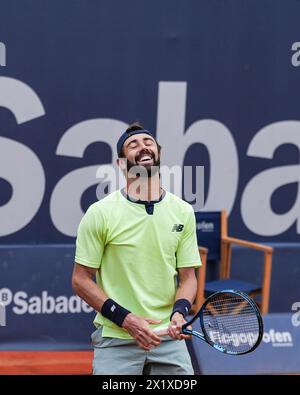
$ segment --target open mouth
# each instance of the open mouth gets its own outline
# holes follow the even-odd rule
[[[152,164],[153,162],[153,156],[150,154],[143,154],[138,158],[137,163],[138,164],[146,165],[148,164]]]

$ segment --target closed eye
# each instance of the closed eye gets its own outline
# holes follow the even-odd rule
[[[148,146],[152,145],[153,143],[153,141],[151,140],[147,141],[144,143]]]

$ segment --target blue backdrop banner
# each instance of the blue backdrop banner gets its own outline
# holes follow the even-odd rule
[[[291,314],[273,314],[264,316],[264,333],[262,341],[259,347],[251,353],[238,356],[232,356],[220,353],[202,341],[193,338],[192,343],[188,343],[190,351],[193,357],[194,369],[197,374],[268,374],[291,373],[299,373],[300,367],[300,356],[299,352],[300,342],[300,327],[292,324],[299,321],[299,313],[297,319]],[[196,322],[193,328],[201,331]]]
[[[266,243],[275,246],[270,304],[270,312],[289,312],[299,301],[300,166],[299,162],[300,140],[299,94],[300,86],[300,68],[299,1],[191,0],[187,3],[179,0],[149,2],[137,0],[93,1],[28,0],[24,1],[2,0],[0,6],[0,248],[0,349],[43,348],[88,348],[94,311],[72,293],[71,284],[75,238],[79,222],[89,205],[125,183],[117,170],[116,142],[130,122],[138,120],[155,135],[162,147],[162,167],[172,172],[192,166],[192,173],[180,173],[171,191],[190,202],[202,202],[201,210],[205,212],[226,209],[229,215],[229,235]],[[203,372],[268,372],[268,364],[283,372],[286,367],[299,372],[299,329],[290,326],[290,316],[266,316],[266,340],[257,352],[241,359],[224,357],[202,345],[200,351],[206,363],[199,362]],[[250,252],[234,249],[232,273],[249,280],[260,281],[262,264],[255,265]],[[193,208],[197,212],[201,209],[196,203]]]
[[[188,5],[178,0],[146,3],[136,0],[107,2],[103,1],[84,2],[27,0],[26,2],[2,1],[0,7],[0,233],[3,243],[73,243],[77,225],[88,205],[97,199],[96,188],[112,190],[116,188],[114,176],[117,138],[130,122],[138,120],[154,133],[162,146],[162,163],[166,166],[204,166],[204,211],[213,211],[225,208],[230,215],[230,232],[244,238],[268,242],[273,241],[298,242],[300,205],[299,184],[299,132],[300,42],[298,26],[299,1],[293,0],[284,3],[280,0],[248,1],[191,0]],[[192,194],[177,182],[177,193],[187,199]],[[192,178],[194,190],[197,185],[196,172]],[[197,192],[203,192],[201,182]]]
[[[95,315],[94,310],[83,302],[79,297],[74,295],[71,286],[71,275],[73,267],[74,253],[74,246],[61,246],[20,246],[13,248],[0,248],[1,275],[0,302],[2,306],[0,313],[5,313],[5,320],[0,321],[0,350],[77,349],[90,349],[90,335],[95,329],[92,322]]]

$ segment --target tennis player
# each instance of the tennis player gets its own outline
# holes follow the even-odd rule
[[[98,312],[93,323],[97,328],[91,337],[94,349],[93,374],[125,374],[182,375],[193,374],[191,360],[184,340],[190,337],[179,333],[195,297],[197,287],[195,268],[201,265],[197,244],[194,212],[192,206],[161,188],[159,171],[161,147],[151,133],[137,123],[130,126],[120,137],[117,144],[118,162],[126,177],[126,188],[116,191],[90,206],[79,225],[76,244],[76,252],[72,283],[75,292]],[[169,326],[168,336],[160,338],[153,330]]]

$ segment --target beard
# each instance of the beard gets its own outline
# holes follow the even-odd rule
[[[153,164],[149,164],[145,165],[137,164],[137,158],[135,163],[127,159],[127,165],[126,163],[127,169],[127,174],[131,174],[134,178],[138,176],[141,177],[146,177],[148,178],[152,177],[159,172],[160,168],[160,154],[157,159],[153,159]],[[155,158],[153,153],[151,153],[152,157]]]

